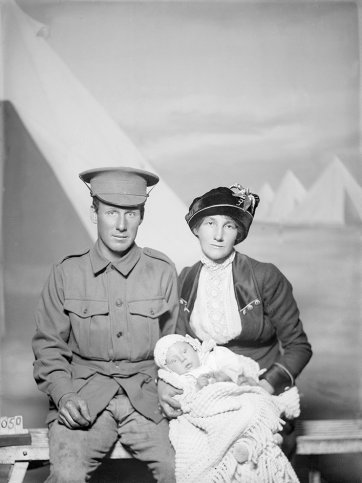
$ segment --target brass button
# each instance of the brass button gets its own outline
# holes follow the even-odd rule
[[[121,305],[122,307],[122,301],[119,299],[117,299],[116,302],[116,306],[120,307]]]
[[[120,332],[119,332],[116,334],[117,338],[120,338],[122,335],[123,334],[121,330]]]
[[[88,313],[88,309],[86,308],[83,309],[83,314],[87,314]]]
[[[154,313],[154,310],[152,309],[151,308],[150,313],[153,317]]]

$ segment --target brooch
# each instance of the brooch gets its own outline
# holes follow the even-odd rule
[[[183,310],[189,312],[190,312],[188,308],[187,307],[187,301],[182,298],[180,300],[180,304],[183,305],[184,305],[184,306]]]
[[[260,304],[260,300],[259,299],[255,299],[249,303],[239,311],[243,313],[243,315],[246,315],[248,311],[250,311],[256,306]]]

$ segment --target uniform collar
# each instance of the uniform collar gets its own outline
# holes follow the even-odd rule
[[[137,263],[139,261],[141,254],[141,249],[134,243],[128,252],[116,263],[112,263],[103,256],[100,250],[98,240],[93,247],[90,252],[90,258],[93,271],[95,275],[102,271],[109,265],[113,266],[121,273],[125,276],[127,276]]]

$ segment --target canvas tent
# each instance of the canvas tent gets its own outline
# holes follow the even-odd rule
[[[298,206],[294,211],[289,214],[287,222],[294,225],[325,225],[330,226],[350,224],[360,224],[362,221],[362,189],[337,156],[327,167],[308,192],[303,203]]]

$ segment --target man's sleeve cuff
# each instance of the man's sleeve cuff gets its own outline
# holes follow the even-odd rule
[[[52,387],[50,391],[50,395],[53,401],[57,407],[61,398],[66,394],[72,393],[76,392],[70,379],[68,378],[61,378],[56,380],[57,381],[52,384]]]

